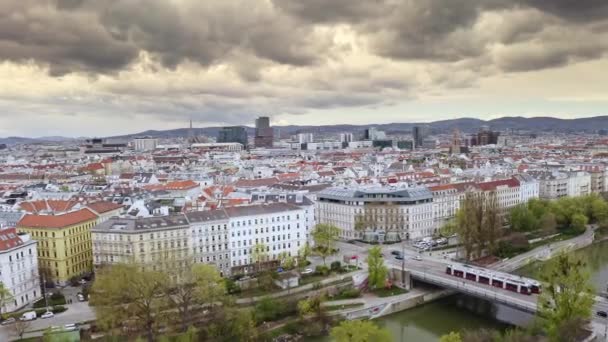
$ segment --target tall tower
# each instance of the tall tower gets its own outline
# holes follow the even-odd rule
[[[194,137],[193,130],[193,125],[192,118],[191,116],[189,122],[188,137],[188,141],[191,142],[192,142]]]
[[[460,132],[457,127],[453,129],[451,148],[451,153],[454,154],[460,154],[461,152],[461,141]]]
[[[274,134],[273,129],[270,125],[269,117],[258,117],[255,122],[255,130],[254,143],[256,147],[265,147],[269,148],[273,147]]]

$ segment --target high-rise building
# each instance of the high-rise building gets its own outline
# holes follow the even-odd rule
[[[374,141],[375,140],[382,140],[386,139],[386,135],[384,131],[379,130],[375,127],[371,127],[365,130],[364,139],[366,140],[370,140]]]
[[[222,127],[218,133],[217,143],[227,143],[236,142],[242,144],[245,148],[248,144],[248,137],[247,132],[245,127],[239,126],[230,126],[226,127]]]
[[[307,143],[311,143],[314,141],[314,137],[313,133],[298,133],[297,135],[297,139],[300,144]]]
[[[353,141],[353,134],[351,133],[341,133],[340,136],[340,142],[344,143],[348,143]]]
[[[133,146],[135,151],[153,151],[156,147],[158,143],[158,139],[145,136],[147,137],[138,137],[134,138],[133,142]]]
[[[414,144],[414,148],[419,148],[423,146],[423,143],[426,137],[428,136],[429,132],[428,126],[414,126],[412,132]]]
[[[489,126],[485,125],[484,125],[482,126],[481,126],[479,131],[477,135],[477,144],[481,146],[486,145],[493,144],[497,144],[499,135],[500,135],[500,132],[490,130]]]
[[[256,126],[255,131],[254,143],[256,147],[273,147],[273,137],[274,139],[273,129],[270,125],[270,121],[269,117],[259,117],[256,119],[255,126]]]

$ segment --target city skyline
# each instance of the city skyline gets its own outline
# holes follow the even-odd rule
[[[525,0],[460,1],[447,4],[440,1],[338,1],[328,4],[315,1],[172,1],[121,1],[109,3],[67,0],[22,1],[10,0],[0,4],[0,136],[102,136],[154,129],[179,128],[191,117],[197,126],[248,125],[259,115],[269,115],[274,125],[334,124],[346,122],[356,124],[425,121],[470,117],[488,119],[504,116],[549,116],[568,118],[604,115],[608,104],[602,72],[608,67],[607,3],[597,1],[544,3]]]

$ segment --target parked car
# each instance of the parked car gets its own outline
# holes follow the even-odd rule
[[[48,311],[41,315],[42,320],[43,319],[45,319],[54,317],[54,316],[53,312],[49,311]]]
[[[314,270],[311,268],[307,268],[300,273],[302,274],[310,274],[314,273]]]
[[[22,321],[29,321],[34,320],[38,317],[37,316],[35,311],[31,311],[23,313],[20,319]]]
[[[417,255],[412,258],[417,261],[421,261],[422,259],[420,255]]]
[[[437,243],[441,245],[443,245],[448,244],[448,240],[445,238],[441,238],[437,240]]]
[[[73,324],[65,324],[63,328],[64,331],[74,331],[78,329],[78,328],[77,324],[71,323]]]
[[[390,254],[395,255],[400,255],[401,253],[401,252],[397,250],[394,250],[390,252],[392,253]]]
[[[82,293],[78,293],[77,296],[78,301],[83,302],[87,299],[85,297]]]
[[[14,323],[16,320],[15,318],[11,317],[7,319],[2,322],[1,325],[6,325]]]
[[[403,256],[399,254],[400,255],[396,255],[395,258],[395,259],[399,260],[403,260],[405,258]]]
[[[597,311],[596,314],[597,316],[605,318],[608,318],[608,313],[605,311]]]

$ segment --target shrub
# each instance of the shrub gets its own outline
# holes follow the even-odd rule
[[[357,298],[360,296],[360,292],[358,289],[354,288],[348,288],[340,291],[340,292],[338,295],[339,298],[344,299],[348,299]]]
[[[341,268],[341,262],[339,261],[335,261],[331,263],[330,267],[332,271],[338,272]]]
[[[316,266],[315,271],[316,274],[320,275],[324,275],[324,276],[329,274],[329,269],[327,266],[323,265],[318,265],[320,266]]]
[[[59,305],[58,306],[54,306],[52,310],[53,313],[58,314],[56,313],[61,313],[67,311],[67,308],[65,306]]]
[[[65,302],[65,298],[64,295],[59,292],[54,292],[50,297],[51,300],[53,301],[57,301],[64,300]]]
[[[322,284],[319,282],[315,282],[314,284],[313,282],[312,289],[314,290],[318,290],[322,288]]]

